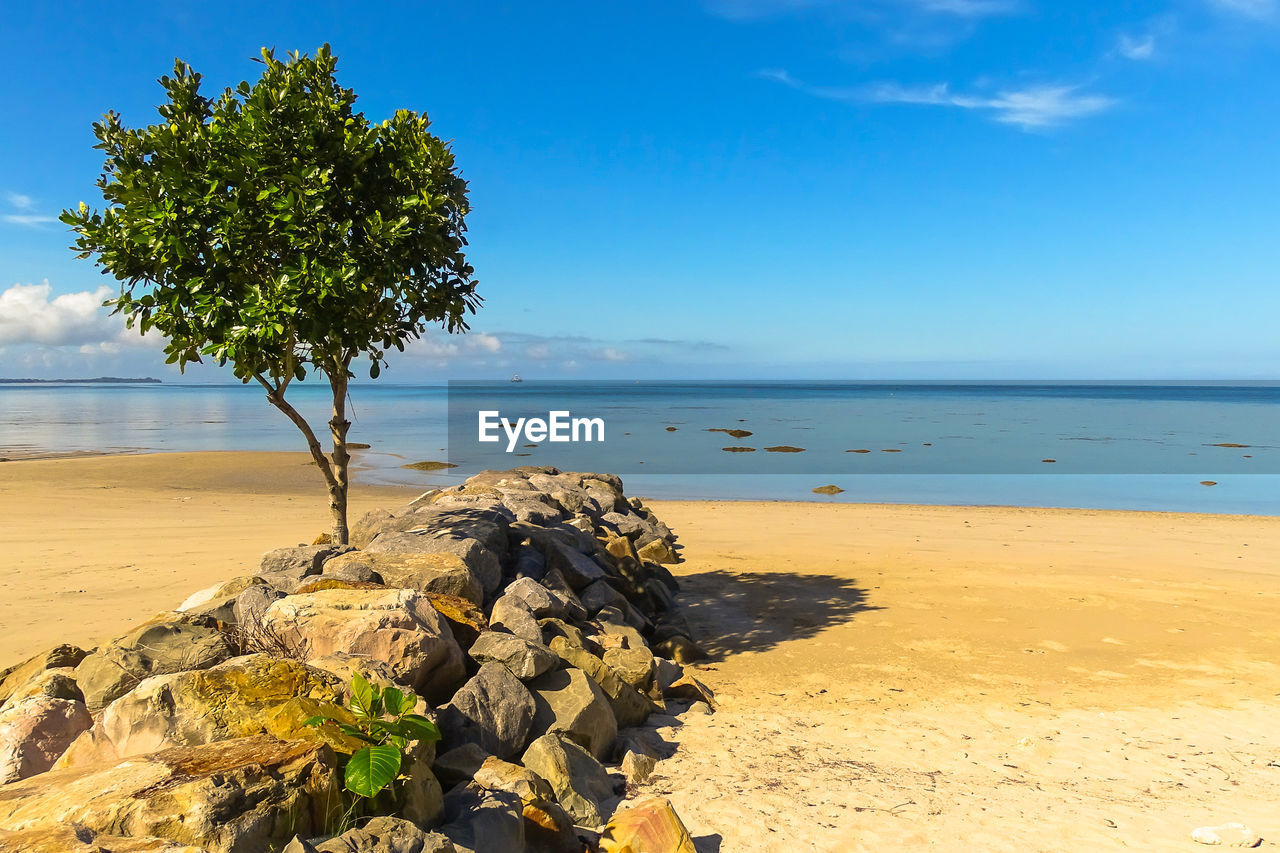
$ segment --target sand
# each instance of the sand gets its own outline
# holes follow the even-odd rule
[[[697,673],[723,700],[719,714],[688,717],[673,735],[682,747],[645,790],[668,794],[704,851],[985,850],[1204,850],[1189,837],[1196,826],[1241,820],[1274,844],[1280,838],[1280,518],[1059,510],[748,503],[653,503],[654,509],[679,532],[687,562],[676,569],[698,638],[719,658]]]
[[[27,460],[0,463],[0,668],[63,641],[88,647],[109,639],[158,612],[176,607],[191,593],[229,577],[255,572],[264,550],[310,542],[330,527],[326,491],[320,475],[305,453],[176,453]],[[417,493],[406,489],[362,487],[357,479],[349,499],[352,518],[377,506],[402,504]]]
[[[1238,819],[1280,844],[1280,518],[993,508],[878,506],[830,503],[654,502],[653,507],[682,537],[684,603],[699,639],[716,657],[697,672],[723,702],[715,716],[689,715],[672,735],[682,746],[645,789],[669,795],[697,839],[700,852],[894,850],[1194,850],[1194,827]],[[328,524],[322,489],[304,454],[169,454],[0,463],[0,667],[58,642],[100,643],[211,582],[253,569],[262,550],[312,540]],[[352,510],[402,503],[414,490],[357,488]]]

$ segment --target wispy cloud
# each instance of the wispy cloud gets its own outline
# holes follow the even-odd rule
[[[778,82],[815,97],[849,103],[903,104],[948,107],[974,111],[996,122],[1017,126],[1023,129],[1039,129],[1057,126],[1106,111],[1118,104],[1117,100],[1108,96],[1084,92],[1077,85],[1040,85],[1001,90],[990,95],[954,92],[947,83],[912,87],[890,82],[860,87],[826,87],[807,85],[782,69],[769,69],[759,72],[760,76]]]
[[[56,222],[56,217],[44,215],[33,212],[35,205],[34,199],[30,196],[10,191],[5,193],[5,198],[9,206],[15,209],[15,212],[0,214],[0,221],[9,224],[27,227],[38,227]]]
[[[1122,33],[1117,41],[1116,53],[1123,58],[1135,61],[1146,61],[1154,58],[1156,53],[1156,40],[1154,35],[1149,34],[1141,36],[1134,36]]]
[[[1207,0],[1208,5],[1212,9],[1222,12],[1254,19],[1271,19],[1277,17],[1277,13],[1280,9],[1280,3],[1275,0]]]
[[[706,7],[712,14],[732,20],[757,20],[813,11],[853,17],[878,17],[894,13],[909,15],[916,14],[929,14],[971,19],[1009,14],[1018,11],[1019,3],[1014,0],[706,0]]]

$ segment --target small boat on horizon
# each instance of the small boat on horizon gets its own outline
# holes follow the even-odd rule
[[[510,382],[515,383],[519,383],[524,381],[517,372],[511,377]]]

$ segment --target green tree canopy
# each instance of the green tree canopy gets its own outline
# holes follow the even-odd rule
[[[160,78],[168,101],[159,107],[161,123],[130,130],[113,111],[93,127],[106,164],[97,184],[107,205],[99,212],[84,204],[60,217],[78,233],[74,249],[122,282],[119,297],[106,303],[143,334],[153,330],[165,338],[168,361],[180,367],[207,359],[230,366],[239,380],[261,382],[268,396],[302,431],[329,488],[336,543],[346,543],[347,447],[346,395],[354,364],[367,359],[370,375],[377,378],[389,349],[401,350],[433,324],[460,333],[480,302],[464,252],[467,185],[457,172],[449,145],[429,132],[427,116],[402,109],[383,122],[372,122],[355,109],[355,92],[337,85],[333,52],[325,44],[313,57],[294,53],[284,62],[264,48],[262,77],[209,98],[200,92],[201,76],[179,60],[172,75]],[[333,390],[332,458],[326,456],[312,428],[284,397],[291,381],[304,379],[312,371],[326,376]]]

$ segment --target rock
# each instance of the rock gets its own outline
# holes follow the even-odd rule
[[[707,703],[703,701],[694,701],[684,713],[688,715],[709,715],[713,713],[712,707]]]
[[[621,772],[629,785],[639,785],[648,780],[656,766],[656,760],[654,756],[627,749],[621,763]]]
[[[604,608],[609,606],[620,608],[628,603],[624,595],[607,582],[602,580],[589,585],[581,591],[579,598],[589,614],[594,615]]]
[[[547,569],[546,559],[538,549],[528,545],[519,545],[515,552],[514,572],[517,578],[522,577],[527,577],[540,581],[546,573]]]
[[[508,585],[504,592],[504,596],[513,596],[522,601],[536,618],[566,618],[567,614],[564,604],[541,584],[531,578],[520,578]]]
[[[84,696],[74,679],[74,669],[70,667],[44,670],[17,687],[3,707],[26,700],[40,697],[80,702],[84,702]]]
[[[594,559],[555,539],[548,539],[545,543],[545,554],[549,570],[554,569],[560,572],[573,590],[577,591],[599,580],[604,580],[607,576],[604,570]]]
[[[495,602],[489,617],[490,626],[496,631],[503,631],[539,644],[544,637],[538,622],[523,600],[514,596],[504,595]]]
[[[606,664],[598,656],[572,646],[562,639],[553,640],[553,651],[565,660],[567,664],[583,671],[598,686],[608,699],[610,707],[619,726],[634,726],[642,724],[655,707],[650,700],[624,681]]]
[[[845,490],[833,484],[813,488],[812,492],[816,494],[829,495],[833,495],[843,493]]]
[[[554,597],[559,601],[565,612],[562,618],[573,621],[585,621],[588,617],[588,612],[559,570],[549,569],[539,583]]]
[[[281,576],[290,578],[296,583],[304,577],[321,573],[326,560],[353,549],[349,546],[337,546],[329,544],[276,549],[267,552],[262,556],[258,574],[266,576]]]
[[[247,590],[255,586],[269,587],[264,579],[254,576],[242,576],[212,586],[191,595],[177,608],[177,612],[203,614],[223,622],[231,623],[236,621],[235,604],[239,596]]]
[[[355,581],[321,575],[304,578],[295,589],[289,593],[293,595],[304,595],[327,590],[359,590],[382,589],[389,588],[382,584],[369,581]]]
[[[669,564],[679,563],[680,559],[672,547],[665,539],[655,538],[636,549],[640,560]]]
[[[443,701],[466,678],[463,654],[447,624],[425,596],[413,590],[383,590],[330,590],[286,597],[273,603],[264,616],[264,624],[281,632],[296,632],[309,646],[309,657],[341,652],[367,656],[389,662],[399,684],[409,686],[433,703]]]
[[[433,771],[442,784],[449,787],[471,780],[486,760],[492,756],[477,743],[468,742],[440,754],[433,763]]]
[[[477,605],[483,602],[484,590],[478,576],[470,569],[462,556],[456,553],[440,552],[383,553],[363,551],[356,551],[337,557],[325,565],[325,574],[343,573],[350,574],[375,574],[388,586],[463,598]]]
[[[92,726],[92,718],[83,701],[36,696],[8,703],[0,712],[0,785],[27,778],[50,770],[75,739]]]
[[[340,752],[354,752],[360,745],[329,728],[309,728],[302,723],[318,713],[351,719],[334,704],[342,695],[343,686],[336,676],[292,660],[282,660],[259,654],[232,659],[208,670],[176,673],[148,678],[107,707],[88,734],[76,741],[59,763],[59,767],[74,768],[175,747],[187,747],[269,733],[286,740],[323,740]]]
[[[482,665],[476,675],[465,684],[439,712],[439,725],[443,736],[441,745],[442,749],[452,749],[467,743],[476,743],[490,754],[503,758],[519,754],[527,741],[536,712],[535,701],[525,686],[503,664],[490,662]]]
[[[603,649],[592,637],[588,637],[582,630],[561,620],[550,619],[539,622],[547,646],[558,637],[562,638],[572,646],[583,649],[597,655],[603,654]]]
[[[683,667],[679,664],[662,657],[654,657],[654,675],[653,690],[661,697],[664,691],[677,681],[683,677]]]
[[[490,631],[480,636],[469,651],[470,656],[479,663],[496,662],[506,666],[518,679],[527,680],[535,678],[559,665],[559,657],[540,643],[534,643],[512,634]]]
[[[0,671],[0,707],[4,706],[11,696],[34,678],[51,669],[58,669],[77,666],[89,653],[75,645],[63,644],[30,658],[23,662]]]
[[[704,702],[714,709],[718,707],[711,689],[687,673],[663,690],[664,697],[669,698],[683,699],[692,702],[700,701]]]
[[[448,624],[457,642],[464,650],[469,649],[482,632],[489,631],[489,624],[484,614],[475,603],[464,598],[434,593],[426,593],[427,598]]]
[[[1237,821],[1216,826],[1206,826],[1195,829],[1191,834],[1192,839],[1200,844],[1242,848],[1257,847],[1261,843],[1261,839],[1250,827]]]
[[[610,529],[618,534],[634,541],[646,532],[652,532],[650,527],[640,516],[629,513],[625,514],[616,511],[605,513],[599,520]]]
[[[530,682],[528,686],[534,702],[533,731],[541,733],[561,733],[580,744],[596,757],[602,758],[607,755],[617,734],[617,721],[608,699],[599,686],[580,669],[572,668],[550,672]]]
[[[182,747],[83,768],[59,769],[5,786],[0,792],[0,827],[12,831],[82,827],[92,833],[159,837],[221,853],[264,850],[284,845],[295,833],[307,836],[321,834],[338,819],[343,803],[336,759],[326,746],[313,742],[282,742],[268,735],[192,747]]]
[[[400,782],[397,800],[397,812],[399,816],[419,826],[435,826],[441,819],[444,812],[444,797],[441,785],[432,769],[435,758],[435,742],[416,742],[402,760],[402,772],[405,778]]]
[[[571,740],[557,733],[549,733],[533,741],[523,755],[521,763],[548,782],[555,794],[558,802],[580,825],[598,828],[604,824],[603,815],[606,802],[614,796],[612,783],[604,767],[589,753]]]
[[[501,791],[519,798],[520,811],[524,819],[524,835],[529,848],[534,851],[580,853],[582,848],[574,833],[572,819],[555,800],[555,795],[549,783],[531,770],[490,756],[474,774],[474,785],[489,791]]]
[[[450,791],[446,798],[446,814],[451,820],[440,829],[453,843],[458,853],[526,853],[522,804],[516,795],[498,790],[486,790],[474,784],[460,786]]]
[[[604,607],[596,615],[597,620],[606,634],[611,634],[622,638],[624,648],[647,648],[647,644],[643,636],[637,628],[630,624],[622,611],[614,607]]]
[[[345,554],[325,562],[321,577],[358,583],[365,583],[381,585],[387,585],[382,575],[373,569],[365,562],[354,560],[346,560],[349,554]],[[401,586],[399,583],[393,586]]]
[[[458,556],[479,582],[484,594],[495,592],[501,582],[501,565],[496,554],[476,539],[439,536],[425,530],[421,532],[380,533],[368,547],[364,554],[452,554]],[[386,578],[386,572],[379,568],[379,572]]]
[[[638,691],[646,692],[652,687],[656,663],[654,656],[646,647],[622,649],[611,649],[604,652],[603,660],[620,678]]]
[[[659,797],[647,797],[635,801],[615,813],[601,835],[599,846],[601,853],[697,853],[689,833],[667,799]]]
[[[84,658],[76,668],[75,677],[90,710],[100,709],[136,686],[147,677],[210,667],[230,658],[236,651],[228,638],[216,628],[216,621],[208,617],[189,614],[166,613],[158,616]]]
[[[380,816],[372,819],[362,826],[348,831],[315,847],[316,853],[457,853],[456,848],[446,836],[436,832],[426,832],[409,821],[394,817]]]
[[[348,693],[344,686],[350,684],[353,673],[358,672],[371,683],[383,688],[396,685],[396,673],[389,663],[364,655],[357,655],[344,652],[334,652],[329,654],[310,658],[306,661],[306,665],[330,674],[336,677],[343,688],[339,693]]]
[[[687,637],[682,635],[675,635],[656,643],[653,647],[654,653],[683,664],[692,663],[696,661],[705,659],[707,655],[699,646]]]
[[[152,836],[140,837],[124,837],[98,833],[83,827],[61,827],[36,829],[13,832],[0,830],[0,849],[6,853],[209,853],[204,849]],[[294,849],[285,846],[283,853],[295,853]]]
[[[240,593],[233,606],[233,621],[240,626],[256,626],[261,620],[270,604],[276,600],[285,597],[286,592],[268,584],[264,584],[249,587]]]

